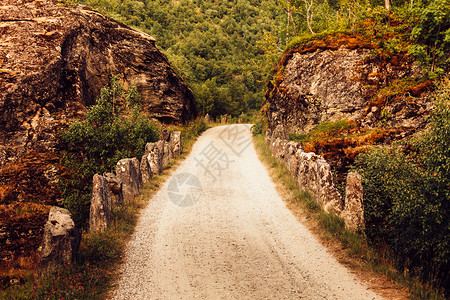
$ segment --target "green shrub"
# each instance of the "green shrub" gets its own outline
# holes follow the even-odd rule
[[[89,107],[85,121],[76,121],[60,134],[64,150],[62,163],[68,170],[68,175],[60,180],[64,198],[63,205],[72,212],[76,224],[82,227],[86,227],[89,213],[92,180],[92,176],[96,173],[100,174],[113,171],[118,161],[123,158],[130,157],[141,157],[144,153],[146,143],[156,141],[159,135],[159,129],[146,117],[139,113],[139,98],[135,89],[131,88],[126,94],[115,76],[113,77],[109,86],[102,89],[95,105]],[[122,97],[126,102],[128,109],[121,113],[118,104]],[[132,107],[132,112],[128,110]]]
[[[357,159],[357,164],[363,177],[365,214],[366,224],[366,235],[371,242],[383,247],[387,247],[394,253],[397,267],[402,270],[407,270],[429,280],[442,277],[450,269],[450,163],[450,86],[447,81],[437,94],[436,110],[430,121],[430,130],[404,147],[397,145],[386,147],[372,148],[372,151],[360,154]]]
[[[198,118],[183,128],[183,131],[182,138],[184,142],[191,141],[192,141],[196,138],[203,132],[209,128],[208,123],[207,125],[204,119],[205,118]]]
[[[414,25],[411,34],[411,38],[416,44],[409,50],[409,54],[414,55],[420,59],[423,64],[428,70],[431,77],[442,74],[447,71],[450,60],[449,52],[450,50],[450,0],[434,0],[429,2],[426,7],[421,6],[417,6],[414,11],[412,21]]]

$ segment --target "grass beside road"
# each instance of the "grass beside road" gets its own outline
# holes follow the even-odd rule
[[[296,217],[315,234],[324,245],[332,252],[339,262],[349,267],[351,271],[365,281],[370,282],[369,286],[376,292],[388,299],[445,299],[437,290],[430,286],[421,284],[418,279],[412,278],[407,274],[400,273],[394,267],[390,258],[391,253],[381,251],[370,246],[364,236],[363,232],[354,233],[345,229],[344,221],[335,215],[325,213],[316,203],[310,193],[300,190],[297,182],[293,179],[283,163],[274,158],[271,151],[265,141],[263,134],[257,134],[253,139],[256,151],[260,159],[265,165],[277,187],[278,191]]]

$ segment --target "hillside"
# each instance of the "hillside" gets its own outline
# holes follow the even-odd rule
[[[234,1],[194,1],[190,0],[170,1],[104,1],[80,0],[76,2],[85,4],[108,14],[155,37],[156,45],[162,49],[176,69],[180,72],[194,92],[199,109],[202,114],[208,113],[215,118],[224,114],[235,116],[259,109],[263,98],[267,76],[286,42],[285,12],[282,3],[273,0],[257,1],[238,0]]]

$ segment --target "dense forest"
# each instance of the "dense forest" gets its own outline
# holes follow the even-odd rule
[[[375,15],[386,16],[385,6],[397,11],[410,22],[411,28],[407,38],[425,41],[431,37],[430,44],[412,49],[417,56],[427,57],[444,55],[435,40],[450,42],[450,33],[443,25],[448,17],[449,0],[420,1],[414,0],[360,0],[356,1],[340,0],[238,0],[225,1],[183,0],[78,0],[78,2],[91,6],[108,15],[155,37],[157,46],[164,52],[177,70],[185,79],[196,95],[199,111],[203,114],[209,113],[213,118],[225,114],[236,116],[261,107],[266,83],[272,68],[290,42],[324,32],[357,31],[358,23]],[[430,47],[436,48],[433,54],[428,53]]]

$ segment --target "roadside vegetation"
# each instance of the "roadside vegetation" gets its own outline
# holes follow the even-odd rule
[[[160,187],[170,176],[171,171],[188,155],[196,138],[209,127],[201,118],[183,126],[166,126],[169,131],[181,130],[182,134],[182,155],[174,158],[160,175],[155,175],[144,187],[139,195],[132,201],[114,210],[112,214],[112,225],[103,233],[90,233],[87,227],[92,189],[92,178],[95,173],[113,172],[118,160],[129,157],[141,157],[145,151],[145,143],[158,140],[162,126],[149,119],[139,111],[139,97],[134,88],[124,91],[117,77],[112,77],[110,84],[103,88],[96,104],[88,108],[88,112],[85,121],[76,121],[60,134],[65,151],[61,162],[67,169],[64,176],[59,179],[64,192],[63,206],[71,211],[76,225],[83,229],[82,240],[76,261],[63,266],[57,272],[40,277],[30,273],[23,285],[15,286],[0,290],[0,299],[103,299],[111,289],[116,278],[118,268],[122,261],[126,244],[133,232],[140,212]]]

